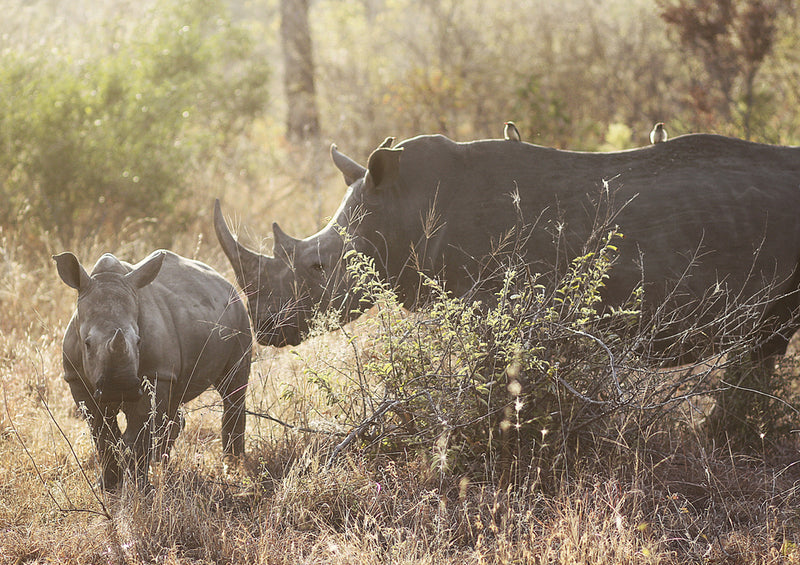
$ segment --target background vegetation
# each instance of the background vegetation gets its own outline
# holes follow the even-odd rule
[[[604,343],[574,332],[591,326],[595,293],[607,270],[605,245],[590,249],[563,288],[578,293],[538,294],[537,280],[522,270],[504,272],[506,293],[490,316],[476,317],[468,302],[443,300],[419,318],[402,311],[363,263],[354,262],[383,305],[351,326],[319,334],[295,349],[258,348],[251,384],[248,458],[234,469],[220,463],[218,400],[210,393],[188,407],[188,424],[169,465],[155,471],[153,496],[130,492],[106,497],[93,488],[96,468],[88,429],[78,416],[60,373],[60,340],[76,298],[56,277],[50,255],[69,248],[89,265],[105,251],[137,261],[159,245],[204,260],[234,280],[209,226],[212,198],[220,197],[245,241],[271,250],[269,223],[277,219],[293,235],[312,234],[335,209],[344,188],[326,153],[331,141],[361,163],[384,138],[441,132],[457,140],[502,136],[503,121],[515,120],[527,142],[579,150],[614,150],[644,145],[653,122],[665,121],[671,136],[702,130],[780,144],[800,144],[800,16],[796,0],[568,0],[564,2],[451,0],[318,0],[293,6],[309,16],[317,126],[292,125],[280,28],[288,0],[34,1],[11,0],[0,21],[0,372],[3,396],[0,430],[0,563],[393,562],[798,563],[797,445],[775,402],[756,418],[747,449],[705,437],[696,425],[725,360],[658,374],[640,365],[626,342],[596,327]],[[793,380],[777,379],[782,400],[792,400]],[[614,397],[620,382],[636,392],[635,399]],[[685,402],[664,403],[667,387]],[[618,323],[635,320],[635,302]]]

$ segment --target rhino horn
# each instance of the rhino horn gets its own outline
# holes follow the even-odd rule
[[[339,152],[337,147],[334,143],[331,147],[331,156],[335,165],[343,174],[346,184],[349,186],[361,178],[363,178],[366,173],[366,168],[365,168],[343,154]]]
[[[274,248],[274,253],[276,256],[281,248],[285,251],[292,250],[299,240],[296,239],[286,234],[279,226],[277,222],[273,222],[273,232],[275,245]]]
[[[222,215],[219,199],[216,198],[214,212],[214,225],[217,238],[224,252],[228,258],[234,271],[238,283],[243,290],[248,291],[247,280],[257,280],[259,270],[260,260],[262,256],[248,249],[239,243],[237,239],[231,233]]]
[[[126,344],[124,334],[120,328],[117,328],[114,334],[108,343],[108,347],[110,352],[114,355],[120,355],[125,353],[126,349]]]

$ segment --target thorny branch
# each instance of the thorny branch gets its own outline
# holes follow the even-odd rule
[[[347,447],[367,428],[371,425],[390,409],[401,402],[398,400],[394,400],[386,399],[378,406],[374,413],[365,420],[359,425],[353,428],[350,433],[346,436],[344,440],[335,446],[325,467],[330,468],[334,460],[339,454],[343,450]]]
[[[272,416],[265,412],[257,412],[249,410],[246,410],[246,414],[271,421],[280,425],[286,428],[302,432],[318,434],[329,436],[331,435],[344,436],[344,432],[327,431],[294,425]]]

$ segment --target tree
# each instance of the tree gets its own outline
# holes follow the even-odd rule
[[[65,243],[117,232],[127,218],[160,218],[165,239],[180,231],[181,222],[190,220],[181,207],[195,187],[195,164],[211,161],[225,146],[248,132],[249,124],[262,115],[268,91],[269,66],[265,57],[256,52],[254,39],[244,28],[230,22],[222,0],[171,0],[130,22],[115,14],[91,32],[84,28],[86,46],[93,41],[105,48],[93,51],[81,43],[71,44],[55,33],[38,45],[0,50],[0,225],[57,233]]]
[[[309,0],[281,0],[281,37],[284,65],[284,85],[287,102],[287,137],[294,141],[301,141],[319,135],[319,116],[316,100],[313,57],[308,15],[309,7]]]
[[[662,19],[676,29],[681,43],[700,58],[710,78],[715,82],[718,89],[718,97],[709,96],[705,88],[692,88],[692,96],[697,110],[715,111],[724,118],[730,118],[737,103],[735,92],[739,84],[743,93],[741,118],[744,137],[749,139],[751,135],[751,121],[755,104],[755,78],[764,60],[772,51],[775,44],[778,17],[791,3],[787,0],[659,0]]]

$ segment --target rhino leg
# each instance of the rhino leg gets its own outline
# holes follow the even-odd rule
[[[99,407],[92,397],[81,379],[75,378],[68,381],[75,402],[82,410],[89,424],[93,440],[97,449],[101,470],[100,486],[105,490],[112,490],[118,486],[122,479],[122,469],[120,463],[123,453],[122,435],[117,422],[118,405]]]
[[[229,394],[223,394],[222,439],[224,452],[226,456],[241,456],[244,452],[245,426],[245,391],[242,389]]]
[[[148,483],[148,475],[151,450],[152,435],[149,423],[150,419],[145,410],[138,410],[126,412],[127,422],[127,427],[123,435],[124,442],[131,452],[127,461],[126,470],[131,473],[139,487],[146,487]]]
[[[169,456],[175,441],[186,424],[181,406],[184,392],[182,387],[176,386],[177,378],[159,378],[156,387],[156,404],[152,422],[154,435],[153,440],[153,449],[159,461],[165,461]]]
[[[153,451],[158,461],[164,461],[168,458],[174,444],[178,436],[185,426],[185,418],[182,410],[179,407],[171,417],[165,416],[163,423],[158,429],[159,430],[154,439],[154,446]]]
[[[774,394],[780,396],[780,382],[774,379],[777,356],[785,354],[790,337],[797,328],[787,325],[781,332],[775,331],[759,345],[744,355],[741,363],[737,363],[726,370],[724,374],[724,380],[730,388],[725,387],[717,394],[714,407],[708,419],[708,426],[712,436],[721,437],[729,435],[758,443],[758,432],[768,430],[775,422],[774,407],[771,407]]]
[[[143,488],[150,484],[148,478],[150,464],[154,450],[159,456],[159,461],[164,456],[168,455],[181,427],[179,422],[177,404],[170,401],[172,382],[168,380],[164,381],[158,380],[155,389],[126,411],[128,426],[123,436],[125,443],[133,451],[133,459],[129,461],[129,469],[135,477],[138,485]]]
[[[731,386],[717,393],[714,406],[707,420],[707,428],[711,436],[720,438],[733,437],[749,442],[755,441],[757,429],[763,424],[768,408],[768,396],[772,391],[771,383],[775,367],[775,357],[771,356],[758,360],[745,361],[727,369],[724,374],[724,381]]]
[[[220,381],[214,385],[223,399],[222,432],[223,449],[226,456],[241,456],[244,452],[246,415],[245,414],[245,399],[250,367],[250,356],[249,352],[240,358],[233,369]]]
[[[774,378],[776,358],[785,354],[791,338],[800,328],[800,284],[800,266],[786,290],[762,317],[769,322],[761,326],[758,333],[754,338],[750,351],[744,354],[741,362],[726,370],[724,380],[731,388],[724,388],[717,394],[716,402],[707,422],[711,435],[719,437],[734,435],[743,438],[759,438],[757,431],[768,431],[776,422],[773,395],[781,396],[780,381]]]
[[[109,410],[101,414],[99,411],[92,415],[91,422],[92,435],[96,445],[101,467],[101,485],[104,490],[112,490],[119,486],[123,477],[120,461],[124,456],[124,447],[121,441],[121,433],[117,421],[117,409]]]

